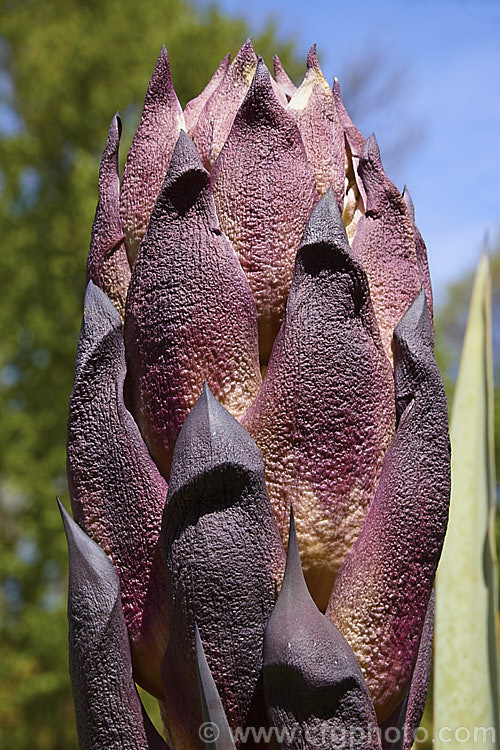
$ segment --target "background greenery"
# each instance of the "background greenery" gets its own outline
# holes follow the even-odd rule
[[[84,5],[77,0],[1,0],[0,73],[0,274],[2,293],[0,322],[0,748],[55,750],[77,748],[67,669],[66,578],[66,545],[54,497],[59,493],[66,501],[65,442],[67,411],[80,318],[90,229],[96,204],[98,162],[112,114],[120,109],[124,122],[121,156],[123,162],[139,116],[146,87],[162,43],[168,47],[176,91],[183,104],[198,93],[227,51],[234,54],[249,33],[242,21],[222,16],[215,8],[203,13],[182,0],[88,0]],[[439,351],[450,387],[453,383],[471,280],[467,279],[450,290],[450,300],[439,319]],[[269,25],[253,43],[268,62],[276,50],[293,78],[300,79],[304,62],[297,63],[293,41],[279,39],[275,27]],[[354,105],[362,106],[359,84],[342,92]],[[494,279],[497,301],[500,283],[500,256],[495,256]]]

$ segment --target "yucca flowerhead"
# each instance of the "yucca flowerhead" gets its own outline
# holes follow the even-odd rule
[[[265,746],[289,748],[380,748],[379,728],[407,732],[399,747],[409,747],[425,702],[432,635],[432,586],[446,528],[449,494],[449,449],[445,392],[434,356],[431,289],[426,253],[408,191],[400,192],[385,175],[374,135],[365,140],[352,123],[342,103],[338,81],[330,89],[312,47],[303,83],[296,89],[276,57],[273,77],[247,40],[232,62],[227,55],[202,93],[182,110],[173,87],[166,49],[161,50],[120,182],[118,163],[121,118],[113,117],[101,163],[98,202],[87,267],[87,287],[69,418],[68,475],[74,520],[63,510],[70,554],[70,661],[80,746],[93,749],[166,747],[141,708],[134,681],[159,699],[168,746],[176,750]]]

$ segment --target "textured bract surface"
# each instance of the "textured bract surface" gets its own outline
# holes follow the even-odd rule
[[[313,172],[307,160],[305,149],[293,116],[282,107],[274,94],[269,73],[261,60],[258,66],[250,88],[237,114],[229,136],[212,171],[211,182],[221,227],[232,243],[247,276],[257,305],[261,359],[266,364],[284,315],[287,297],[290,288],[295,257],[307,220],[317,199],[317,193]]]
[[[80,743],[86,749],[165,747],[141,710],[133,680],[159,699],[167,744],[173,750],[230,750],[259,747],[406,750],[419,723],[427,690],[433,615],[432,588],[447,521],[450,463],[444,390],[434,357],[431,288],[426,252],[408,190],[401,192],[385,175],[375,137],[363,138],[343,106],[338,80],[330,89],[312,46],[303,83],[296,86],[275,56],[273,78],[248,39],[232,62],[227,55],[202,92],[182,110],[175,93],[166,50],[160,52],[120,184],[118,154],[121,125],[117,114],[112,120],[100,168],[99,195],[87,268],[87,286],[68,429],[68,477],[75,522],[65,516],[70,554],[70,658]]]
[[[123,388],[126,370],[124,346],[120,317],[108,298],[98,287],[89,281],[84,304],[84,316],[78,349],[74,386],[70,401],[67,466],[72,507],[75,519],[89,535],[96,539],[120,572],[124,615],[129,629],[137,679],[154,694],[161,698],[159,665],[168,637],[168,625],[165,614],[165,585],[159,546],[161,516],[168,486],[150,456],[137,425],[123,403]]]
[[[379,747],[375,712],[359,665],[351,649],[338,629],[318,610],[309,593],[302,571],[293,518],[291,513],[286,569],[280,593],[266,629],[264,648],[264,687],[268,709],[273,726],[283,734],[282,748],[306,747],[323,748],[344,748],[349,737],[353,739],[348,746],[356,750],[369,747]]]
[[[317,205],[312,214],[297,255],[294,278],[288,301],[286,317],[275,344],[263,384],[256,399],[242,421],[261,449],[266,467],[267,482],[281,534],[286,540],[289,507],[293,504],[306,579],[319,606],[326,607],[336,572],[360,531],[394,427],[394,404],[392,372],[382,346],[370,299],[366,275],[349,247],[339,209],[331,190]]]
[[[450,488],[449,473],[444,474],[441,468],[450,461],[445,392],[433,353],[433,337],[425,296],[422,291],[398,325],[395,332],[395,390],[398,427],[386,454],[379,481],[362,530],[353,547],[345,558],[332,590],[328,614],[346,636],[363,666],[380,720],[385,720],[401,701],[409,687],[439,555],[446,528]],[[414,464],[416,454],[419,460],[417,470]]]
[[[166,750],[166,745],[151,724],[141,705],[134,683],[129,642],[120,599],[120,585],[117,572],[104,553],[71,518],[60,504],[60,509],[67,538],[70,563],[68,609],[70,657],[70,671],[74,696],[79,745],[84,750],[98,748],[113,750]]]
[[[164,183],[133,269],[127,300],[124,335],[126,344],[132,408],[154,457],[167,477],[174,444],[183,422],[199,396],[206,379],[220,401],[237,416],[243,415],[258,392],[260,381],[255,303],[247,281],[232,247],[219,228],[213,199],[209,187],[209,175],[203,167],[192,142],[184,132],[177,142]]]

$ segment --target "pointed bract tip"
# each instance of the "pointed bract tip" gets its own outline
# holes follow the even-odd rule
[[[87,589],[89,581],[94,581],[107,597],[111,596],[118,597],[120,593],[119,577],[112,563],[104,552],[85,532],[73,519],[58,499],[58,504],[67,540],[70,569],[70,587],[78,586]]]
[[[306,65],[308,70],[312,68],[319,69],[319,62],[317,56],[316,42],[311,47],[308,53]]]
[[[122,130],[121,119],[119,113],[115,113],[110,123],[105,146],[101,157],[99,171],[99,198],[107,200],[112,196],[118,201],[119,187],[119,168],[118,159],[119,147]]]
[[[239,62],[242,58],[249,57],[247,58],[257,57],[253,47],[251,37],[248,37],[247,39],[241,47],[233,60],[233,64],[238,60]]]
[[[206,380],[205,380],[199,397],[187,419],[192,415],[198,419],[203,420],[207,420],[216,419],[221,417],[224,419],[226,414],[231,416],[215,397]]]
[[[58,505],[59,511],[64,525],[66,528],[66,517],[70,517],[66,510],[59,497],[57,495],[56,497],[56,501]]]
[[[178,441],[187,436],[192,440],[206,432],[206,438],[210,443],[214,442],[220,443],[219,438],[224,438],[229,444],[232,439],[243,441],[247,448],[252,446],[256,447],[250,436],[240,424],[215,397],[207,382],[205,380],[200,396],[186,419],[179,435]]]
[[[81,528],[73,519],[59,499],[57,498],[58,505],[66,536],[68,547],[73,546],[78,549],[81,546],[85,546],[87,539],[90,543],[90,539]]]
[[[406,326],[417,327],[424,321],[426,317],[429,318],[428,309],[426,302],[425,290],[422,288],[412,303],[403,315],[398,323],[397,328],[400,326]]]
[[[295,595],[299,593],[305,594],[309,598],[309,592],[305,580],[302,568],[294,517],[293,506],[290,506],[290,512],[289,533],[286,560],[285,572],[282,586],[282,590],[289,590],[293,591]]]
[[[118,110],[113,117],[110,125],[109,132],[109,137],[111,137],[119,142],[121,137],[122,131],[122,121]]]
[[[263,461],[259,450],[251,437],[242,426],[216,399],[206,382],[200,396],[185,420],[175,444],[169,486],[169,497],[197,477],[223,465],[232,465],[249,472],[263,472]]]
[[[288,79],[288,76],[278,55],[279,54],[274,54],[273,59],[273,68],[275,75],[276,80],[280,75]]]
[[[270,74],[268,69],[262,57],[259,57],[257,61],[257,65],[253,80],[251,85],[262,83],[268,80],[270,85]]]
[[[199,630],[197,622],[195,621],[194,626],[195,642],[196,664],[200,690],[202,701],[202,706],[206,695],[206,689],[207,684],[210,680],[211,676]],[[207,720],[205,714],[203,719]],[[203,708],[208,707],[209,706],[203,706]]]
[[[58,505],[67,541],[70,560],[70,565],[72,561],[72,550],[85,551],[86,541],[91,541],[76,522],[73,519],[59,499],[57,498]],[[83,558],[85,558],[86,554],[83,554]]]
[[[289,530],[287,552],[287,563],[290,558],[292,569],[298,569],[302,570],[296,530],[294,513],[293,508],[293,504],[290,508]]]
[[[375,723],[375,712],[358,663],[352,651],[337,627],[320,612],[309,593],[303,576],[294,528],[293,510],[290,514],[290,531],[284,580],[276,603],[267,624],[264,637],[263,679],[266,704],[272,724],[293,731],[298,727],[300,732],[311,729],[321,720],[322,725],[348,729],[355,715],[369,730]],[[330,748],[332,743],[324,740],[310,744],[320,750]],[[354,744],[360,750],[367,745]]]
[[[341,213],[331,187],[325,192],[312,211],[303,235],[300,247],[324,243],[330,243],[347,251],[349,248],[347,236]]]
[[[215,401],[216,400],[209,386],[207,381],[205,380],[203,384],[201,395],[200,394],[200,399],[203,398],[207,401],[211,398]]]
[[[362,160],[370,161],[372,163],[381,163],[381,158],[380,151],[378,143],[374,134],[372,133],[366,140],[361,156]]]
[[[145,99],[145,103],[149,102],[154,105],[157,101],[161,101],[162,99],[171,97],[173,92],[173,84],[168,53],[165,45],[163,45],[158,56],[146,93]]]
[[[86,288],[84,299],[84,312],[83,316],[85,329],[89,324],[93,323],[100,328],[113,329],[121,329],[122,325],[122,321],[120,315],[107,295],[90,279]]]
[[[111,334],[121,338],[122,324],[121,316],[111,301],[103,291],[90,280],[87,285],[84,299],[83,316],[75,366],[75,382],[78,380],[89,358],[104,339]]]
[[[332,187],[330,186],[323,197],[324,201],[328,204],[329,210],[333,212],[337,216],[341,216],[341,213],[339,209],[337,204],[336,204],[334,192]],[[337,207],[335,210],[335,205],[337,205]]]
[[[186,132],[182,129],[179,134],[178,138],[174,147],[166,175],[158,197],[158,202],[161,204],[164,200],[168,200],[168,194],[180,179],[189,173],[196,173],[202,177],[201,184],[197,183],[192,185],[192,190],[198,190],[209,182],[209,174],[203,165],[197,150],[193,142]],[[182,189],[183,196],[187,192],[184,183]],[[156,206],[152,214],[152,224],[156,213]],[[162,216],[160,211],[160,221]]]
[[[204,172],[206,171],[202,164],[196,147],[191,139],[184,129],[181,129],[172,154],[168,172],[185,172],[194,169]]]
[[[206,658],[198,627],[195,622],[195,635],[196,667],[202,712],[203,723],[202,727],[209,727],[213,732],[212,737],[205,739],[206,750],[234,750],[235,747],[228,722],[219,693]]]
[[[415,222],[415,211],[413,201],[410,193],[406,184],[403,189],[402,195],[408,210],[413,223]]]
[[[250,98],[258,98],[256,99],[265,98],[270,92],[274,98],[276,97],[272,88],[271,77],[268,69],[263,59],[262,58],[258,60],[255,72],[248,91],[246,95],[245,102]]]
[[[197,666],[198,676],[200,679],[200,675],[203,671],[205,665],[208,667],[203,646],[201,639],[197,622],[195,621],[194,625],[195,641],[195,647]]]
[[[429,314],[425,292],[422,288],[421,291],[399,321],[394,330],[394,338],[397,343],[402,344],[410,352],[415,354],[419,352],[423,343],[433,349],[434,334],[431,320]]]
[[[333,80],[332,91],[334,100],[337,108],[340,114],[345,118],[350,119],[347,114],[345,107],[342,100],[340,82],[336,75]]]
[[[170,65],[168,52],[166,46],[162,45],[151,79],[151,81],[155,78],[163,73],[166,73],[168,79],[171,79]]]

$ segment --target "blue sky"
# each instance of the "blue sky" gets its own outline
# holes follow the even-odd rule
[[[443,299],[446,283],[458,277],[477,261],[486,231],[493,245],[500,241],[500,0],[372,0],[299,2],[295,0],[218,0],[224,10],[246,17],[255,33],[261,28],[271,9],[281,34],[296,37],[299,51],[305,56],[311,44],[316,42],[323,70],[330,82],[336,74],[342,86],[342,70],[349,59],[363,56],[369,49],[382,53],[386,67],[406,70],[406,86],[399,98],[400,111],[392,108],[364,118],[360,128],[366,136],[374,129],[383,154],[390,147],[395,117],[422,124],[423,139],[410,148],[404,160],[386,165],[391,179],[401,188],[407,183],[415,204],[417,221],[427,244],[434,287],[438,302]]]

